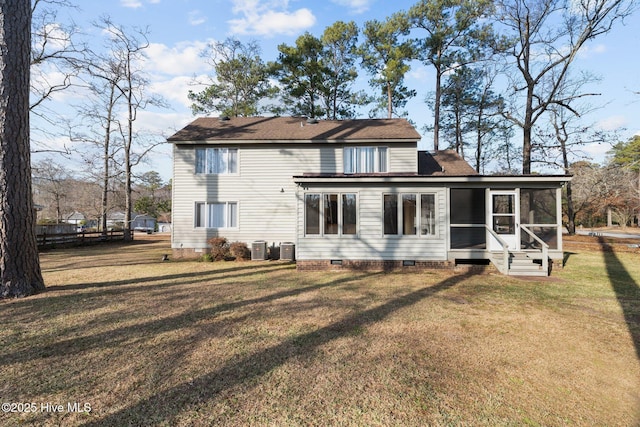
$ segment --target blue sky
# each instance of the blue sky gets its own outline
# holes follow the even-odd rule
[[[140,116],[138,126],[167,136],[193,120],[186,95],[189,89],[199,89],[193,86],[193,78],[206,76],[212,70],[199,55],[208,42],[234,36],[242,41],[259,40],[265,61],[277,59],[277,44],[293,44],[298,36],[307,31],[319,36],[325,28],[337,20],[354,21],[361,27],[366,20],[376,19],[382,20],[396,11],[408,9],[414,4],[414,0],[326,0],[321,2],[305,0],[127,0],[85,1],[80,4],[80,11],[66,12],[87,34],[96,33],[89,23],[107,14],[116,23],[126,26],[149,27],[151,47],[147,50],[148,60],[145,67],[152,82],[152,90],[167,99],[171,109],[148,111]],[[606,35],[586,46],[576,63],[576,67],[598,74],[602,80],[590,89],[601,94],[592,104],[606,106],[583,118],[585,122],[606,130],[626,128],[622,135],[625,140],[640,131],[640,96],[633,92],[640,91],[638,56],[640,41],[640,11]],[[409,116],[419,128],[432,121],[432,113],[424,102],[425,96],[433,90],[434,74],[430,68],[415,62],[405,80],[408,87],[416,89],[419,95],[408,104]],[[166,180],[171,176],[170,147],[166,145],[156,150],[148,167],[159,171]],[[609,146],[592,146],[586,150],[595,162],[602,162]],[[432,149],[432,136],[425,134],[419,146],[423,149]],[[363,74],[361,84],[365,87],[368,77]]]

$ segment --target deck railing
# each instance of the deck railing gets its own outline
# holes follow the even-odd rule
[[[486,229],[500,244],[502,248],[503,255],[503,259],[501,273],[507,275],[509,270],[509,245],[505,240],[501,238],[499,234],[494,231],[489,225],[485,224]]]
[[[524,231],[537,242],[541,246],[542,258],[542,267],[544,271],[548,271],[549,261],[548,251],[550,246],[541,239],[532,231],[526,226],[520,225],[520,229]]]

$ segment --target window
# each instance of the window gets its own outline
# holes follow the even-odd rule
[[[406,194],[387,194],[383,195],[383,231],[384,235],[409,235],[432,236],[436,236],[437,224],[435,206],[435,194],[419,194],[410,193]]]
[[[387,155],[388,147],[345,147],[343,153],[344,173],[347,174],[361,173],[388,172],[387,162],[388,164]]]
[[[357,203],[356,194],[351,193],[339,194],[335,193],[329,194],[305,194],[305,235],[354,235],[357,231]]]
[[[338,218],[338,194],[324,194],[324,234],[338,234],[339,223]]]
[[[305,194],[305,234],[314,235],[320,235],[320,194]]]
[[[355,235],[357,227],[356,228],[357,223],[356,194],[342,194],[342,233],[346,235]]]
[[[209,203],[201,202],[196,202],[195,207],[194,224],[196,228],[237,228],[238,224],[238,207],[237,202],[213,202]]]
[[[422,194],[421,197],[420,213],[421,211],[420,220],[420,225],[421,235],[426,236],[432,236],[436,235],[436,224],[435,217],[436,219],[435,204],[435,194]]]
[[[233,174],[237,173],[238,169],[237,159],[238,155],[238,150],[229,148],[196,148],[196,174]]]
[[[398,196],[394,194],[384,195],[384,235],[393,235],[398,234]]]
[[[403,225],[402,229],[404,235],[417,235],[417,220],[416,213],[417,215],[416,194],[403,194],[402,197],[402,211]]]

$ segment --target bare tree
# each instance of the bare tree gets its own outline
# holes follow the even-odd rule
[[[115,164],[116,155],[122,149],[123,145],[113,141],[118,125],[118,104],[123,95],[118,86],[124,76],[122,64],[109,58],[104,58],[94,54],[87,70],[89,74],[87,88],[89,94],[88,101],[78,107],[78,117],[81,118],[80,133],[72,129],[70,139],[84,142],[89,147],[94,147],[100,152],[97,156],[93,150],[89,150],[81,155],[89,167],[88,174],[96,180],[101,182],[101,208],[99,229],[106,233],[107,229],[107,216],[110,208],[109,199],[111,180],[120,172]]]
[[[59,11],[77,8],[74,4],[67,0],[32,0],[32,32],[30,68],[31,76],[30,84],[31,90],[30,109],[33,119],[31,125],[32,152],[54,152],[68,155],[71,151],[67,148],[52,147],[49,141],[56,136],[53,129],[57,129],[61,119],[60,115],[48,105],[56,93],[68,89],[74,85],[85,62],[85,56],[88,50],[86,45],[81,39],[82,35],[79,29],[73,22],[65,23],[59,18]]]
[[[116,94],[121,97],[124,110],[124,119],[117,122],[118,131],[122,139],[122,155],[121,159],[124,176],[125,200],[125,214],[124,225],[125,239],[131,239],[131,226],[133,206],[132,191],[133,167],[141,163],[146,155],[161,142],[145,142],[145,136],[137,132],[134,125],[138,117],[139,112],[150,106],[165,107],[165,103],[161,98],[149,94],[148,83],[142,66],[145,59],[144,51],[149,47],[148,37],[148,30],[135,28],[130,30],[115,24],[108,18],[103,18],[98,25],[109,36],[109,63],[116,64],[120,78],[115,83]]]
[[[32,196],[30,155],[29,100],[30,33],[31,11],[29,3],[21,0],[5,0],[0,2],[0,94],[0,297],[23,297],[42,291],[45,287],[40,267],[35,232],[35,213]]]
[[[574,98],[569,94],[562,94],[560,89],[578,53],[588,41],[608,33],[616,22],[631,14],[635,6],[632,0],[497,0],[498,22],[506,27],[513,37],[514,42],[508,53],[517,72],[512,73],[511,90],[514,95],[524,93],[524,99],[518,97],[518,101],[509,111],[505,111],[504,116],[523,130],[522,155],[522,174],[531,174],[532,152],[532,135],[534,126],[542,115],[554,104],[567,107]]]
[[[571,212],[567,212],[567,222],[577,225],[584,225],[588,227],[594,226],[597,221],[596,218],[604,214],[607,208],[609,197],[608,193],[610,192],[606,185],[609,178],[605,167],[585,161],[580,161],[571,165],[569,172],[573,175],[572,184],[572,196],[573,208]]]
[[[558,89],[558,96],[567,99],[566,103],[552,103],[546,111],[547,123],[543,121],[534,134],[534,139],[532,143],[532,161],[559,169],[568,174],[572,163],[581,160],[587,160],[588,156],[580,149],[589,144],[610,144],[617,139],[617,133],[598,130],[595,125],[584,123],[584,116],[599,109],[586,102],[586,98],[595,96],[600,94],[583,92],[583,87],[599,80],[594,75],[585,72],[573,79],[568,73]],[[575,218],[572,182],[568,182],[566,186],[566,209],[568,218],[567,227],[570,234],[575,234]]]
[[[71,174],[68,169],[49,158],[35,163],[32,168],[34,197],[38,196],[37,202],[43,205],[48,214],[54,216],[56,224],[62,222],[63,215],[64,211],[68,211],[69,207],[68,203],[69,197],[73,191],[71,183]]]

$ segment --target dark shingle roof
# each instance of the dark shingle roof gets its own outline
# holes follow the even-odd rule
[[[334,141],[381,140],[418,141],[421,137],[411,124],[406,119],[365,119],[343,120],[319,120],[315,123],[308,123],[307,119],[298,117],[241,117],[224,120],[208,117],[197,119],[167,139],[171,142],[220,141],[307,141],[311,142]]]
[[[418,151],[418,175],[445,176],[457,176],[478,175],[474,168],[469,165],[462,157],[453,150],[442,150],[434,152]]]

